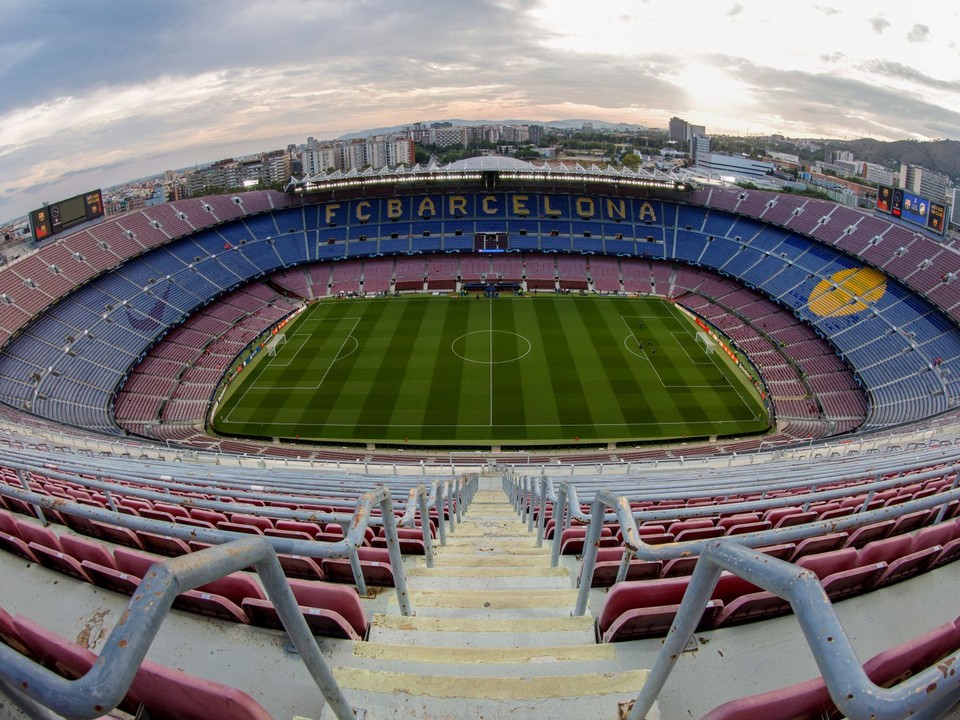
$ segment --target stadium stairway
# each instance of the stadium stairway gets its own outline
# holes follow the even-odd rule
[[[352,705],[367,709],[370,717],[441,718],[617,718],[619,704],[635,699],[648,673],[619,659],[617,646],[595,644],[593,616],[574,617],[576,569],[569,567],[550,568],[550,547],[537,548],[500,487],[479,490],[445,547],[438,548],[433,569],[426,567],[422,559],[408,568],[408,582],[414,617],[401,617],[395,595],[373,619],[368,643],[355,643],[352,655],[333,669]]]

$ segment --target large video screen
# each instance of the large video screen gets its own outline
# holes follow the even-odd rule
[[[891,204],[893,189],[887,186],[879,186],[876,205],[877,210],[887,213],[891,213]]]
[[[945,205],[938,203],[930,202],[929,217],[928,227],[932,230],[943,235],[945,231],[947,223],[947,215]]]
[[[496,233],[483,233],[477,232],[474,237],[474,250],[477,252],[505,252],[508,248],[508,234],[504,232]]]
[[[904,191],[900,188],[893,188],[891,199],[890,210],[892,214],[897,217],[901,216],[902,205],[904,196]]]
[[[39,241],[68,229],[78,224],[104,216],[104,209],[101,190],[97,189],[74,197],[51,204],[33,211],[29,215],[34,240]]]
[[[925,198],[904,191],[901,212],[901,217],[905,220],[926,227],[928,223],[929,201]]]

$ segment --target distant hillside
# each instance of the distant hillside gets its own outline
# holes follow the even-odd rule
[[[898,167],[900,163],[913,164],[948,175],[956,182],[960,182],[960,141],[943,140],[924,142],[907,140],[888,142],[868,138],[852,141],[834,141],[829,144],[850,150],[856,159],[882,164],[891,167]]]

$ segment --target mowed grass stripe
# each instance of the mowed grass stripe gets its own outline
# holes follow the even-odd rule
[[[404,437],[420,437],[420,427],[431,422],[426,416],[426,405],[424,401],[429,395],[438,367],[444,368],[452,363],[441,364],[441,358],[446,358],[449,354],[441,345],[443,327],[448,310],[452,303],[428,302],[422,306],[422,318],[416,330],[416,334],[411,336],[411,349],[410,360],[398,375],[395,382],[396,401],[390,421],[392,425],[407,428],[404,432]]]
[[[436,368],[424,407],[424,424],[448,427],[452,429],[457,426],[463,376],[466,364],[453,354],[452,347],[455,340],[461,335],[469,309],[469,304],[450,301],[446,308],[436,347],[437,361]],[[421,434],[426,434],[426,427]]]
[[[461,429],[461,436],[471,439],[481,439],[491,436],[490,412],[491,402],[490,333],[489,299],[464,298],[459,301],[468,306],[460,336],[455,341],[455,351],[451,360],[463,364],[461,392],[458,408],[458,424]]]
[[[494,327],[501,331],[496,337],[499,349],[499,357],[505,360],[493,367],[494,393],[493,421],[495,426],[505,425],[510,427],[506,434],[513,438],[527,439],[524,381],[521,369],[528,359],[528,351],[533,351],[529,339],[518,332],[516,314],[523,304],[519,302],[486,301],[491,303],[494,320]]]
[[[517,430],[518,434],[524,431],[527,438],[532,439],[548,437],[557,437],[560,424],[560,416],[551,378],[548,370],[549,354],[549,347],[544,337],[538,319],[536,308],[539,299],[529,296],[511,301],[515,326],[531,344],[531,351],[518,365],[527,407],[525,414],[527,426],[523,431]]]
[[[603,313],[598,303],[581,303],[579,310],[582,321],[586,326],[608,335],[611,341],[591,344],[597,368],[603,370],[591,374],[591,394],[602,389],[609,397],[610,406],[607,412],[612,422],[619,421],[624,424],[623,435],[628,435],[628,427],[631,422],[650,422],[656,417],[645,395],[650,385],[649,364],[640,358],[630,354],[621,338],[626,339],[629,331],[616,313]]]
[[[578,343],[587,342],[581,335],[574,338],[568,336],[564,321],[560,316],[560,299],[554,302],[543,302],[534,300],[538,320],[545,343],[547,369],[551,382],[560,420],[567,435],[580,435],[587,432],[586,428],[592,425],[593,421],[584,394],[584,388],[571,347],[571,339]]]
[[[379,355],[370,357],[371,362],[375,356],[379,361],[378,366],[372,374],[367,395],[362,405],[359,421],[362,426],[355,437],[379,436],[394,441],[402,441],[405,436],[390,422],[398,402],[397,387],[401,383],[415,351],[419,328],[425,317],[424,308],[420,303],[411,302],[402,304],[383,303],[388,308],[379,319],[375,326],[373,337],[385,339],[385,344]]]
[[[628,318],[637,339],[642,340],[642,350],[647,356],[657,383],[655,390],[659,419],[669,428],[667,434],[678,433],[684,437],[696,433],[700,423],[707,418],[705,410],[697,399],[700,394],[709,395],[708,389],[718,382],[726,386],[726,380],[719,374],[709,382],[698,372],[689,355],[681,348],[675,334],[686,330],[672,314],[654,313],[642,318]]]
[[[356,423],[369,386],[369,372],[366,368],[371,359],[364,350],[370,343],[369,333],[387,308],[383,303],[350,302],[335,304],[332,310],[332,317],[338,318],[341,324],[349,323],[351,335],[356,342],[349,342],[349,350],[328,368],[319,388],[312,393],[303,393],[306,404],[294,420],[310,437],[323,437],[327,432],[326,426],[339,427]],[[332,337],[326,336],[326,342],[332,341]],[[320,331],[324,332],[324,325],[320,325]],[[304,348],[305,354],[310,348]]]

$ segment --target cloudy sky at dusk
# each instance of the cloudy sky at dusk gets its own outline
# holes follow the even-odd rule
[[[792,137],[960,138],[960,9],[931,0],[809,3],[780,0],[592,0],[265,0],[130,2],[99,0],[0,0],[0,221],[20,215],[43,202],[173,168],[304,142],[308,135],[326,139],[368,128],[451,118],[552,120],[582,118],[664,127],[673,114],[707,127],[708,132],[749,134],[778,132]]]

